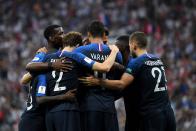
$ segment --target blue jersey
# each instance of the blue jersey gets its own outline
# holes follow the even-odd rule
[[[70,58],[77,63],[82,66],[86,67],[90,69],[92,69],[93,65],[94,65],[95,61],[86,56],[81,53],[69,52],[65,51],[63,52],[58,56],[63,57]]]
[[[80,104],[81,110],[92,111],[112,112],[113,113],[115,112],[115,108],[114,103],[115,99],[114,92],[103,87],[97,87],[85,88],[86,87],[82,88],[81,89],[82,94],[80,100]],[[104,62],[107,58],[110,55],[111,51],[107,45],[101,44],[91,43],[91,44],[79,47],[74,50],[74,52],[79,53],[81,53],[93,60],[99,62]],[[81,66],[80,69],[81,75],[86,76],[91,75],[95,75],[93,76],[105,79],[119,79],[119,77],[115,71],[111,71],[107,73],[98,73],[100,72],[90,70]],[[116,62],[121,63],[122,63],[122,57],[120,53],[118,53],[116,58]]]
[[[137,99],[138,103],[134,106],[138,106],[139,111],[141,115],[145,115],[153,113],[155,110],[159,110],[167,108],[170,104],[169,101],[168,92],[167,94],[166,78],[164,68],[164,66],[160,58],[150,54],[144,54],[130,61],[127,67],[126,72],[126,73],[130,74],[134,76],[134,80],[127,91],[133,91],[139,96],[135,98],[128,97],[127,95],[125,102],[125,107],[129,104],[129,100],[132,101],[131,99]],[[128,106],[127,106],[127,108],[132,108]],[[131,88],[135,88],[136,89],[131,89]],[[125,109],[128,110],[130,109]]]
[[[43,89],[39,88],[38,91],[37,96],[53,96],[65,94],[68,91],[72,89],[78,88],[78,83],[79,85],[78,79],[77,72],[77,64],[71,59],[67,59],[71,61],[72,61],[74,67],[73,68],[71,71],[64,73],[66,72],[61,72],[53,70],[46,73],[46,79],[47,83],[46,85],[46,89]],[[47,111],[50,112],[55,112],[65,110],[79,110],[78,104],[77,101],[73,102],[67,101],[58,101],[60,102],[51,103],[47,105]],[[57,53],[50,54],[46,56],[45,62],[54,62],[58,59],[61,52],[57,52]]]
[[[40,106],[38,106],[36,102],[36,98],[37,86],[40,80],[39,81],[39,76],[34,76],[32,80],[31,81],[28,91],[28,96],[26,104],[27,102],[27,106],[24,114],[29,113],[36,115],[43,115],[44,113],[44,108]],[[41,53],[36,54],[32,61],[30,62],[41,62],[43,61],[46,54],[41,52]]]
[[[80,53],[76,53],[66,52],[66,51],[62,53],[59,50],[59,52],[47,55],[45,58],[45,62],[54,62],[61,57],[65,57],[73,63],[74,67],[71,71],[65,73],[65,72],[52,71],[48,72],[45,76],[42,76],[40,84],[38,84],[38,87],[37,96],[45,96],[45,95],[49,96],[53,96],[63,94],[67,92],[68,90],[73,89],[78,87],[78,64],[82,65],[91,69],[95,61],[92,60]],[[48,109],[51,113],[52,112],[63,110],[78,110],[78,106],[77,102],[73,103],[74,102],[65,102],[59,101],[48,105]],[[45,83],[45,82],[45,77],[47,81],[47,83]]]

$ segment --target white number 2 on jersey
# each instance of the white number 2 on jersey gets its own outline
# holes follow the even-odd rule
[[[94,77],[98,78],[98,74],[99,72],[98,71],[94,71]],[[106,73],[102,73],[102,79],[106,79]]]
[[[59,75],[58,79],[56,81],[55,88],[54,86],[54,91],[59,91],[66,90],[66,86],[59,87],[59,84],[62,79],[63,75],[63,72],[60,72]],[[53,78],[56,78],[56,71],[52,71],[52,74]]]
[[[155,92],[164,91],[168,88],[166,86],[164,87],[159,87],[159,83],[161,82],[162,73],[160,69],[157,67],[153,67],[151,71],[152,76],[155,78],[156,78],[155,72],[158,72],[158,76],[156,85],[154,91]],[[166,78],[164,69],[162,66],[161,69],[162,69],[164,73],[164,77]],[[165,78],[165,80],[166,80],[166,79]]]

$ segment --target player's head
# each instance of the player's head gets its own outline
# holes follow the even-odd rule
[[[147,40],[146,36],[144,32],[140,32],[138,31],[133,33],[132,33],[129,38],[129,44],[131,53],[133,57],[137,57],[137,52],[142,50],[146,50],[147,46]]]
[[[130,55],[129,42],[129,36],[127,35],[121,35],[123,36],[119,36],[116,40],[116,44],[120,51],[122,55],[123,59],[123,63],[125,66],[128,62],[128,60]]]
[[[103,43],[106,44],[107,44],[109,35],[109,31],[107,27],[103,28],[105,29],[105,33],[103,37]]]
[[[58,25],[49,25],[44,31],[44,36],[50,45],[51,43],[52,45],[52,47],[58,49],[61,47],[62,47],[62,39],[64,34],[64,30],[63,30],[62,26]]]
[[[103,23],[99,21],[95,20],[96,21],[92,21],[89,26],[88,29],[88,37],[91,38],[101,38],[102,39],[104,37],[105,33],[105,31]]]
[[[82,34],[78,32],[69,32],[65,34],[63,38],[63,47],[69,46],[70,47],[77,47],[82,45],[83,43]]]
[[[122,52],[130,52],[129,45],[129,36],[127,35],[121,35],[123,36],[119,36],[116,40],[116,44],[118,47],[121,53]]]

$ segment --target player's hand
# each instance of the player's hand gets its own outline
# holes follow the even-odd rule
[[[87,86],[96,86],[100,85],[100,79],[90,76],[91,77],[83,77],[79,78],[80,82],[86,85]]]
[[[46,47],[41,47],[43,48],[38,49],[36,53],[41,53],[39,52],[47,53],[47,51]]]
[[[71,61],[65,60],[67,59],[63,57],[57,60],[57,61],[52,63],[52,65],[51,65],[53,69],[58,71],[67,72],[71,70],[72,70],[73,66]]]
[[[74,89],[67,91],[62,97],[63,100],[74,101],[76,101],[76,95],[77,89]]]
[[[115,45],[109,45],[110,50],[115,52],[119,52],[119,50],[117,46]]]

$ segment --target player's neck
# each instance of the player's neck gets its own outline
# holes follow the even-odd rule
[[[65,46],[67,47],[64,47],[62,51],[72,52],[75,48],[76,47]]]
[[[90,38],[90,42],[93,43],[102,44],[103,42],[104,41],[100,38]]]
[[[48,52],[52,52],[59,49],[54,48],[51,43],[48,43],[48,44],[47,48]]]
[[[147,53],[147,51],[145,50],[138,50],[137,53],[137,57],[141,56],[142,55]]]

